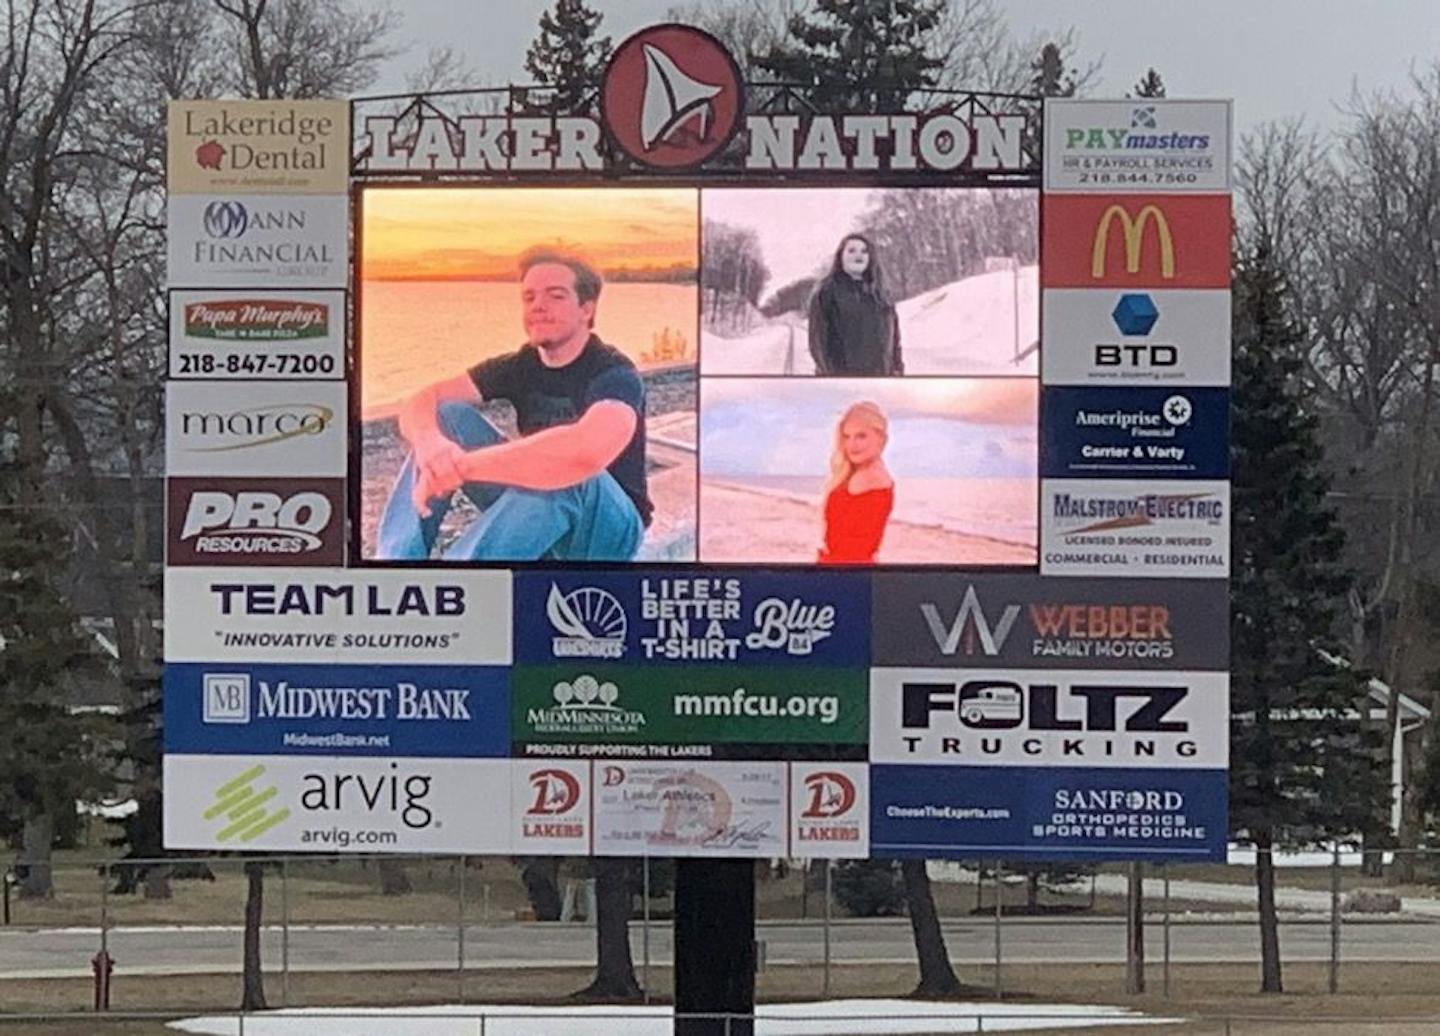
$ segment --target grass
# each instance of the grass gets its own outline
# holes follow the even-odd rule
[[[1293,964],[1286,968],[1287,994],[1267,997],[1254,992],[1259,978],[1254,965],[1175,965],[1170,998],[1161,996],[1159,968],[1149,971],[1150,993],[1133,998],[1122,994],[1123,970],[1119,965],[1005,965],[1002,975],[1006,1003],[1017,1006],[1065,1003],[1120,1005],[1158,1016],[1187,1018],[1185,1024],[1143,1028],[1146,1036],[1222,1036],[1231,1017],[1230,1036],[1409,1036],[1440,1032],[1440,1022],[1405,1022],[1415,1018],[1440,1019],[1440,964],[1345,964],[1340,995],[1325,995],[1325,965]],[[462,989],[456,972],[379,973],[293,975],[290,986],[290,1003],[339,1007],[396,1006],[461,1003]],[[128,979],[117,986],[111,1006],[116,1010],[174,1011],[173,1017],[232,1010],[239,998],[239,979],[232,976],[180,976],[161,979]],[[557,968],[467,973],[463,991],[464,1002],[561,1004],[590,977],[585,969]],[[51,1022],[6,1022],[0,1013],[0,1036],[157,1036],[175,1033],[158,1020],[106,1020],[92,1014],[77,1014]],[[0,981],[0,1000],[6,1012],[83,1012],[88,1003],[89,983],[80,979],[17,982]],[[916,980],[912,966],[836,966],[832,971],[831,997],[906,997]],[[823,975],[814,967],[780,967],[759,975],[756,995],[763,1002],[819,999]],[[974,987],[964,999],[993,1001],[993,969],[962,969],[961,978]],[[668,967],[651,971],[652,992],[660,1003],[670,997],[671,977]],[[272,1005],[280,1001],[279,977],[271,975],[266,982]],[[1100,1028],[1070,1027],[1047,1030],[1053,1033],[1114,1033]]]

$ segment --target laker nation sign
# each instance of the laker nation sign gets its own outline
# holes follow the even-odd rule
[[[1130,195],[1046,194],[1042,202],[1041,284],[1047,288],[1228,288],[1230,281],[1231,198],[1227,195]]]

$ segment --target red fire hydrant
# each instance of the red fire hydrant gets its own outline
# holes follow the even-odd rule
[[[103,948],[93,957],[91,962],[94,979],[94,1011],[109,1011],[110,1001],[110,989],[115,960]]]

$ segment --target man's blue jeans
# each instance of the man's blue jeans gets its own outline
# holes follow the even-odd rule
[[[466,483],[461,489],[483,513],[443,552],[444,559],[498,561],[554,560],[627,561],[635,556],[643,535],[643,525],[636,507],[608,470],[571,487],[555,490],[536,490],[492,484]],[[421,518],[412,500],[417,468],[412,454],[406,459],[387,502],[378,528],[376,558],[384,560],[420,560],[429,559],[442,521],[452,501],[432,499],[430,516]],[[450,440],[467,449],[479,449],[506,441],[504,437],[474,405],[451,402],[441,404],[437,416],[440,429]]]

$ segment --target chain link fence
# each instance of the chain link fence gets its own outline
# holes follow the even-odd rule
[[[173,1010],[213,1013],[241,1002],[245,909],[254,881],[261,883],[260,952],[269,1007],[556,1002],[585,984],[595,963],[593,884],[584,861],[564,861],[551,877],[560,920],[537,921],[538,891],[520,861],[491,857],[276,856],[102,860],[59,854],[49,900],[7,898],[0,938],[0,1022],[9,1025],[29,1015],[93,1010],[98,971],[109,960],[110,1017]],[[1025,867],[980,861],[930,865],[931,888],[954,969],[972,1000],[1121,1003],[1141,985],[1153,1009],[1175,1005],[1189,1031],[1260,1032],[1239,1012],[1228,1031],[1183,1011],[1199,999],[1258,988],[1260,953],[1253,864],[1145,865],[1141,912],[1128,909],[1128,867]],[[1324,1015],[1325,994],[1419,996],[1437,988],[1440,953],[1440,853],[1387,854],[1382,860],[1339,851],[1282,857],[1276,872],[1279,945],[1287,992],[1317,995],[1315,1013]],[[915,984],[914,936],[884,875],[821,862],[777,861],[757,866],[757,983],[762,999],[806,1000],[903,995]],[[637,861],[631,951],[640,985],[657,1004],[670,998],[672,871],[668,861]],[[1383,1032],[1440,1032],[1440,1021],[1396,1017]],[[1354,1033],[1382,1021],[1357,1016],[1344,1021]],[[1330,1024],[1307,1016],[1307,1031]]]

